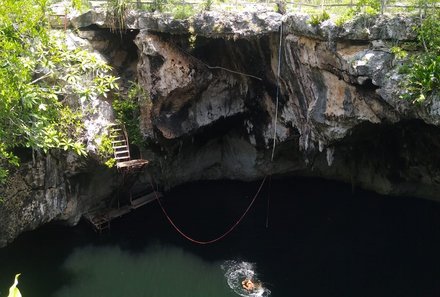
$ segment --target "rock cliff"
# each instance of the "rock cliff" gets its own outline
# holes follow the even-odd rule
[[[103,54],[125,81],[136,79],[150,95],[140,101],[141,114],[139,124],[148,146],[139,148],[153,160],[149,171],[165,186],[171,187],[184,182],[205,179],[227,179],[255,180],[270,174],[277,176],[288,175],[318,176],[348,182],[353,185],[391,195],[409,195],[438,200],[440,180],[440,157],[433,153],[440,148],[439,129],[439,100],[416,107],[400,99],[398,64],[390,50],[393,45],[415,41],[411,18],[382,16],[354,21],[339,27],[328,21],[316,26],[309,25],[306,15],[283,15],[257,9],[239,13],[206,12],[186,20],[175,20],[170,16],[148,13],[129,13],[121,35],[109,31],[109,19],[103,11],[92,11],[69,20],[81,38],[90,42],[90,48]],[[2,190],[5,202],[0,205],[0,247],[25,230],[29,230],[51,220],[63,220],[74,223],[92,205],[109,196],[118,183],[114,173],[94,163],[79,163],[69,155],[54,153],[30,161],[12,175],[9,185]]]
[[[416,40],[411,18],[383,16],[356,20],[339,27],[328,21],[318,26],[311,26],[306,15],[283,15],[259,11],[230,16],[216,13],[205,13],[189,21],[179,22],[167,18],[143,20],[147,16],[140,16],[138,24],[149,24],[141,29],[135,40],[139,50],[138,78],[143,87],[150,92],[151,102],[143,106],[141,126],[145,136],[158,144],[162,151],[158,156],[161,166],[159,173],[164,183],[172,185],[192,180],[226,178],[249,180],[263,177],[268,174],[280,175],[287,174],[309,175],[341,180],[385,194],[398,195],[412,195],[438,200],[438,157],[427,152],[437,149],[438,102],[417,107],[400,99],[398,64],[390,50],[391,46]],[[274,134],[276,148],[272,154]]]

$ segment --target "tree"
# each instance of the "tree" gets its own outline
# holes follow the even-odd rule
[[[115,77],[109,74],[112,68],[93,54],[80,49],[70,50],[65,45],[65,34],[50,30],[47,19],[48,0],[2,0],[0,7],[0,182],[7,176],[7,166],[18,165],[19,161],[13,152],[16,147],[26,147],[46,152],[51,149],[73,150],[80,155],[87,153],[80,138],[83,129],[81,119],[85,111],[81,110],[90,98],[107,95],[110,90],[117,87]]]

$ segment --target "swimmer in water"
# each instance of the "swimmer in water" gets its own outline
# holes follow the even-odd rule
[[[255,283],[250,279],[246,279],[242,281],[242,287],[246,290],[250,292],[255,290],[261,287],[261,284],[259,283]]]
[[[249,291],[253,291],[255,287],[254,283],[250,279],[246,279],[242,281],[242,286],[245,290]]]

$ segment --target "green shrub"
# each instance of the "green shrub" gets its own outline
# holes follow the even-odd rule
[[[90,8],[91,6],[90,2],[87,0],[72,0],[72,6],[77,10],[81,12],[82,12]]]
[[[166,7],[167,1],[165,0],[153,0],[152,5],[151,3],[148,10],[152,12],[158,11],[156,12],[164,12]]]
[[[401,60],[407,57],[408,53],[400,47],[398,46],[394,46],[390,49],[391,51],[391,53],[393,53],[395,57],[396,58]]]
[[[141,100],[150,100],[148,93],[143,90],[143,88],[136,83],[131,81],[131,85],[127,94],[118,94],[112,104],[113,108],[115,112],[116,119],[121,123],[125,125],[130,142],[141,147],[143,143],[143,138],[139,126],[139,119],[140,115],[139,102]]]
[[[345,23],[361,15],[370,16],[378,15],[381,9],[381,1],[379,0],[359,0],[356,5],[356,6],[345,11],[345,13],[340,16],[335,22],[336,26],[341,26]]]
[[[440,54],[440,14],[440,10],[436,10],[432,13],[428,14],[421,24],[417,29],[419,42],[424,46],[425,51],[433,53]]]
[[[414,103],[422,103],[434,92],[439,90],[440,86],[440,28],[438,25],[440,22],[440,11],[435,11],[425,18],[417,29],[418,39],[422,46],[423,46],[424,52],[412,56],[407,66],[406,64],[401,72],[406,73],[406,79],[402,82],[402,86],[405,87],[405,93],[401,98],[410,100]]]
[[[128,10],[129,0],[107,0],[107,15],[109,19],[110,23],[110,29],[113,31],[122,31],[125,27],[125,20],[126,14]]]
[[[210,11],[212,8],[213,2],[215,1],[211,0],[204,0],[202,4],[204,12],[205,11]]]
[[[329,19],[330,19],[330,15],[325,11],[324,11],[319,15],[312,15],[310,21],[309,19],[309,24],[314,25],[312,26],[317,26],[321,24],[323,22]]]
[[[105,97],[112,89],[116,88],[116,78],[110,75],[111,67],[95,55],[84,50],[67,48],[66,36],[63,32],[50,30],[47,19],[48,13],[47,0],[2,0],[0,7],[0,182],[5,180],[10,165],[18,166],[18,160],[12,152],[18,147],[25,147],[44,152],[54,149],[72,150],[80,155],[85,155],[86,151],[82,140],[83,133],[82,118],[93,112],[90,101],[101,96]]]
[[[194,15],[195,13],[195,11],[192,5],[188,4],[180,4],[176,5],[172,12],[174,19],[176,19],[181,20],[186,19]]]
[[[116,160],[114,158],[114,151],[112,143],[112,140],[109,134],[109,130],[106,130],[105,134],[103,134],[99,136],[95,139],[95,142],[97,146],[97,153],[103,163],[110,168],[114,166],[116,164]]]
[[[433,54],[422,54],[424,55],[414,56],[411,59],[411,66],[406,68],[408,71],[406,81],[401,85],[405,86],[406,93],[401,98],[410,100],[414,103],[423,103],[432,92],[440,88],[440,56]]]

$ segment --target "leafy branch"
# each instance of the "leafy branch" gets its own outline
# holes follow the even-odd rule
[[[51,149],[71,150],[80,155],[85,155],[86,151],[82,140],[84,132],[83,119],[88,113],[93,112],[92,100],[101,97],[106,97],[108,93],[117,88],[117,78],[111,75],[111,67],[96,55],[81,49],[72,49],[67,47],[64,33],[49,31],[46,14],[47,10],[47,0],[3,0],[0,10],[0,182],[7,178],[9,166],[18,166],[20,160],[12,153],[16,147],[26,147],[46,152]]]

